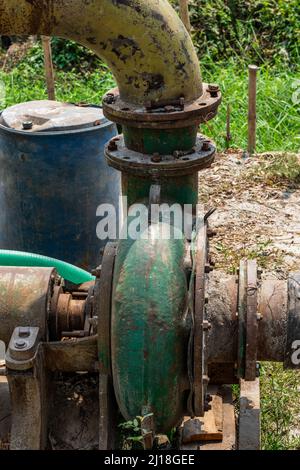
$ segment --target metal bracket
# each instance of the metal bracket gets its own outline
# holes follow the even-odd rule
[[[50,401],[46,399],[47,389],[47,374],[44,362],[44,357],[41,345],[39,342],[39,328],[23,327],[19,327],[14,330],[6,356],[7,374],[11,400],[12,420],[10,446],[10,450],[38,450],[45,449],[47,442],[47,422],[48,414],[47,403]]]
[[[6,365],[7,369],[18,371],[23,371],[28,370],[33,368],[35,360],[40,339],[40,329],[36,327],[16,327],[12,335],[6,355]]]

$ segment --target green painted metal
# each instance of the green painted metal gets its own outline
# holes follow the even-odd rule
[[[122,191],[124,196],[127,196],[128,207],[137,202],[148,204],[149,192],[152,184],[161,184],[161,201],[165,203],[179,203],[182,207],[186,204],[191,204],[194,208],[198,201],[198,174],[187,175],[169,178],[155,178],[151,179],[138,177],[126,174],[122,174]]]
[[[121,411],[126,420],[142,414],[145,408],[153,413],[157,432],[168,431],[177,424],[184,412],[184,391],[188,384],[186,362],[188,330],[185,320],[188,298],[188,289],[186,276],[183,266],[185,247],[185,239],[175,240],[154,239],[153,235],[161,228],[161,224],[150,227],[146,233],[150,239],[124,240],[119,242],[114,273],[112,309],[112,365],[115,393]]]
[[[121,99],[129,103],[144,104],[148,101],[174,100],[184,95],[186,102],[190,102],[200,97],[203,92],[199,63],[192,41],[177,14],[167,0],[56,0],[0,0],[0,35],[19,35],[42,34],[72,39],[92,50],[106,62],[111,69],[119,87]]]
[[[132,150],[142,153],[151,154],[158,153],[162,155],[172,154],[176,151],[190,151],[195,144],[198,130],[198,125],[186,128],[160,129],[145,129],[123,126],[123,133],[126,147]]]

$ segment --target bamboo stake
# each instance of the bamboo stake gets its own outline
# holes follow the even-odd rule
[[[51,38],[47,36],[42,36],[42,41],[44,52],[45,73],[47,86],[48,98],[50,100],[55,100],[55,90],[54,71],[52,59]]]
[[[188,3],[189,5],[189,0],[179,0],[180,12],[180,16],[182,21],[186,28],[189,33],[191,32],[191,26],[189,12]]]
[[[227,106],[226,123],[226,148],[228,149],[230,145],[230,141],[232,140],[231,131],[231,108],[229,103]]]
[[[256,107],[257,85],[257,73],[259,69],[256,65],[250,65],[248,69],[249,71],[249,94],[248,117],[248,152],[251,157],[255,151],[256,145]]]

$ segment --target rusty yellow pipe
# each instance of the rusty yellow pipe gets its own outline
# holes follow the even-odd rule
[[[178,16],[167,0],[0,0],[0,35],[25,35],[38,34],[61,37],[74,40],[92,50],[107,63],[116,79],[122,99],[130,103],[142,104],[150,100],[156,101],[177,99],[181,96],[185,97],[186,102],[192,101],[203,94],[199,63],[190,37]]]

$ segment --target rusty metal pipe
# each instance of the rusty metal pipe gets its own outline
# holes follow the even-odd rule
[[[208,363],[236,363],[237,357],[237,346],[238,324],[237,308],[238,290],[237,276],[228,275],[221,271],[216,271],[210,274],[208,290],[209,301],[207,307],[207,317],[212,326],[208,334]],[[259,283],[258,292],[258,312],[260,319],[258,322],[258,339],[257,360],[264,361],[283,362],[285,357],[285,346],[287,335],[287,316],[288,302],[287,281],[283,280],[264,280]]]
[[[15,0],[0,0],[0,35],[24,35],[37,34],[61,37],[74,40],[92,50],[107,63],[111,69],[119,87],[121,98],[129,103],[144,104],[149,101],[172,100],[184,96],[187,103],[200,97],[203,92],[199,65],[196,53],[191,40],[180,19],[167,0]]]

